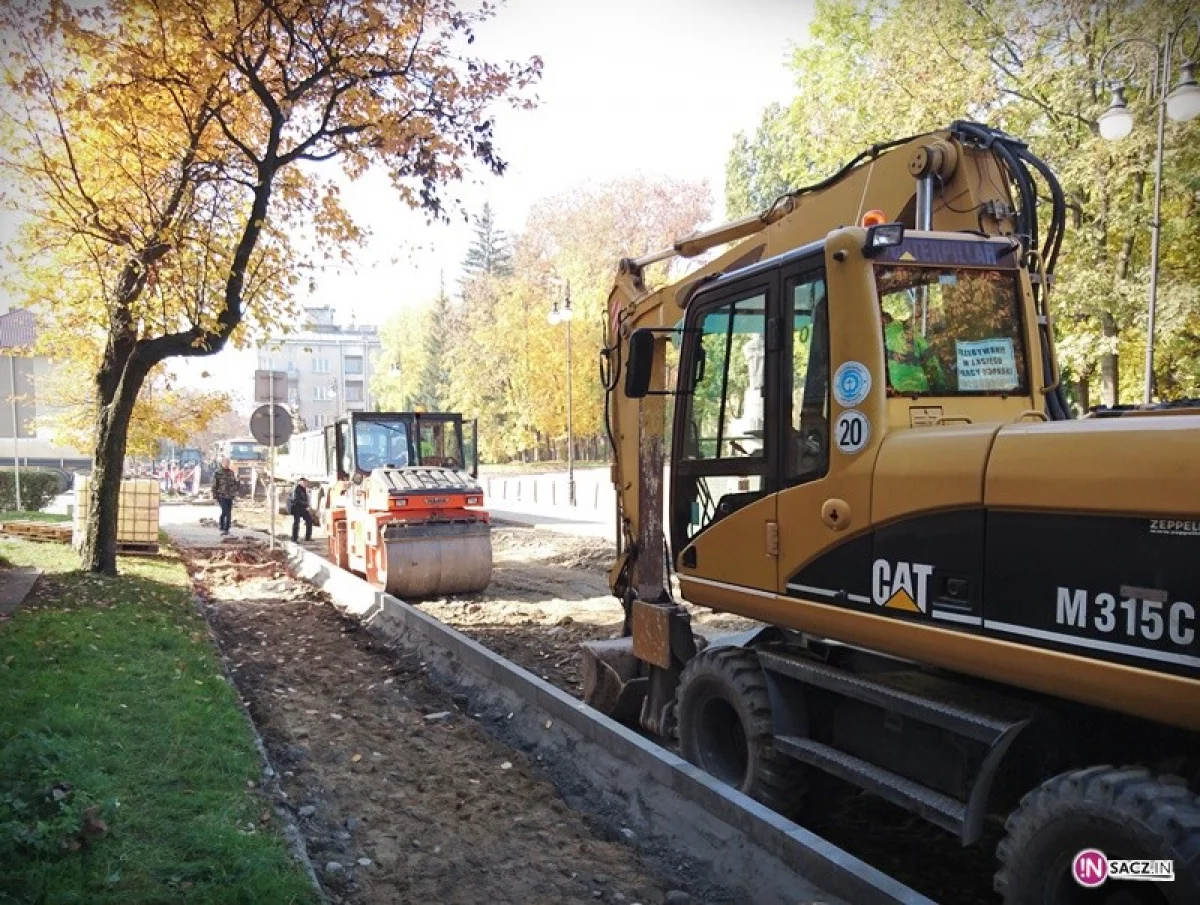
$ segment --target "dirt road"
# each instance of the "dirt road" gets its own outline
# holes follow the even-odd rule
[[[428,682],[421,664],[379,649],[370,636],[339,615],[320,593],[288,576],[279,560],[243,541],[223,548],[185,550],[185,559],[236,682],[278,770],[285,803],[296,817],[318,875],[336,903],[433,902],[448,903],[605,902],[648,903],[725,900],[678,874],[677,866],[653,862],[626,844],[604,838],[605,832],[569,808],[532,764],[491,737],[452,699]]]
[[[491,585],[483,593],[416,603],[420,608],[577,697],[582,695],[580,644],[584,641],[611,637],[621,632],[622,610],[607,588],[607,570],[614,556],[612,543],[593,537],[578,537],[540,529],[499,524],[493,530],[494,571]],[[1000,836],[998,827],[990,827],[982,845],[965,850],[954,836],[887,802],[842,786],[822,775],[822,792],[832,786],[828,808],[805,819],[807,828],[945,905],[995,902],[990,880],[995,869],[994,848]],[[693,624],[701,634],[718,634],[752,627],[753,622],[692,607]],[[254,514],[241,512],[246,525],[257,527]]]

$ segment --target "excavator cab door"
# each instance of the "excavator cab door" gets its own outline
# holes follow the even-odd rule
[[[717,286],[692,300],[685,322],[673,437],[670,506],[671,546],[681,575],[766,590],[776,583],[769,535],[775,516],[773,493],[777,488],[774,461],[779,443],[778,420],[770,415],[779,405],[781,332],[779,270],[769,268]]]

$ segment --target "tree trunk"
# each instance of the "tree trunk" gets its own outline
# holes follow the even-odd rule
[[[1090,408],[1090,382],[1088,377],[1084,376],[1076,382],[1076,395],[1077,401],[1081,414],[1086,414]]]
[[[1119,356],[1117,352],[1104,351],[1100,357],[1101,389],[1101,404],[1108,406],[1114,406],[1118,404],[1119,394]],[[1118,329],[1114,316],[1109,312],[1103,312],[1101,316],[1102,333],[1106,341],[1114,341],[1118,335]]]
[[[81,567],[97,574],[116,575],[117,535],[119,497],[130,420],[141,382],[126,364],[124,378],[120,380],[111,401],[98,406],[92,477],[89,488],[89,514],[81,557]],[[113,380],[110,371],[118,366],[106,358],[97,375],[97,383]]]

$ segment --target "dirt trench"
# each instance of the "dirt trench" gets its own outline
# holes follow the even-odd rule
[[[481,593],[414,602],[419,608],[576,697],[582,697],[581,643],[620,636],[623,611],[608,589],[607,572],[615,552],[611,541],[498,522],[493,529],[494,572],[491,584]],[[803,818],[806,828],[944,905],[986,905],[1000,901],[992,889],[992,876],[997,867],[994,853],[1001,834],[999,826],[989,826],[982,844],[965,850],[956,837],[899,807],[818,774],[824,808]],[[689,605],[695,630],[708,636],[743,630],[756,625],[752,621]],[[316,534],[311,549],[324,555],[324,541]]]
[[[493,738],[462,709],[467,705],[433,686],[420,662],[384,649],[356,624],[342,617],[320,592],[288,576],[278,555],[245,543],[183,551],[207,617],[277,771],[283,797],[305,839],[311,861],[332,903],[643,903],[725,901],[691,879],[609,837],[611,831],[568,807],[532,762]]]

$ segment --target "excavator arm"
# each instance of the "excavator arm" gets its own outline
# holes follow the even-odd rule
[[[1046,294],[1063,235],[1065,208],[1062,192],[1050,169],[1015,138],[977,123],[955,122],[949,128],[870,147],[825,181],[784,194],[764,212],[683,238],[668,249],[621,262],[610,296],[601,369],[606,395],[606,425],[613,450],[612,476],[617,498],[617,556],[610,572],[610,587],[626,609],[625,634],[630,635],[633,600],[669,602],[669,554],[665,540],[663,473],[669,357],[665,354],[669,335],[680,327],[691,294],[712,279],[821,239],[840,227],[897,221],[910,229],[968,232],[991,236],[1011,236],[1020,242],[1034,297],[1036,316],[1031,345],[1040,355],[1042,415],[1053,421],[1069,417],[1057,370]],[[643,277],[649,264],[677,257],[692,258],[725,244],[731,247],[681,280],[652,290]],[[654,354],[637,358],[652,363],[652,372],[635,378],[648,381],[649,395],[633,399],[623,390],[622,379],[634,379],[628,372],[630,342],[655,342]],[[1034,172],[1040,175],[1052,205],[1044,238],[1039,242],[1038,198]]]

